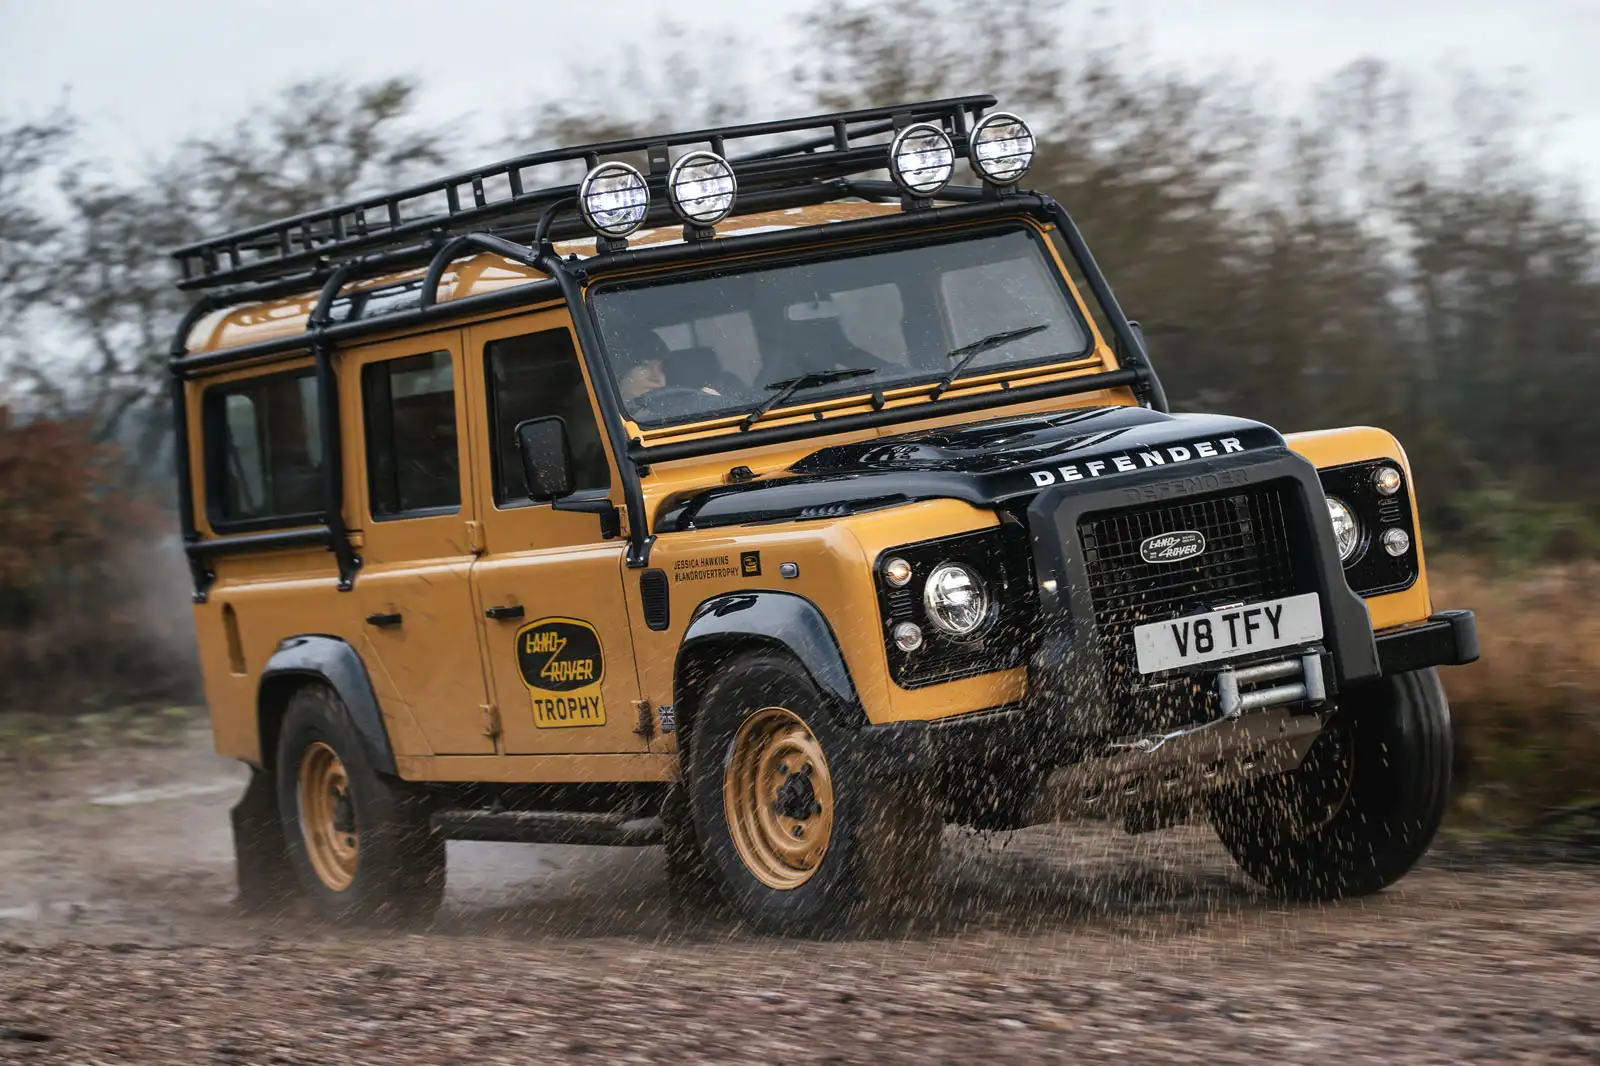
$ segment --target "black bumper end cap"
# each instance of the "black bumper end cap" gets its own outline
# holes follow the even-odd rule
[[[1464,665],[1479,659],[1479,647],[1475,615],[1471,610],[1450,610],[1434,614],[1426,622],[1398,631],[1378,634],[1376,640],[1383,675],[1390,676],[1435,666]]]

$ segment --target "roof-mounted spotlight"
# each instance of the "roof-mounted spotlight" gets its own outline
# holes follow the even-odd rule
[[[646,219],[650,202],[650,193],[643,175],[635,168],[625,163],[613,161],[602,163],[591,169],[580,184],[578,196],[580,212],[586,224],[601,237],[613,239],[624,238],[639,228]]]
[[[981,178],[1000,186],[1014,185],[1029,170],[1035,150],[1035,140],[1027,124],[1015,115],[1004,112],[994,112],[975,124],[969,139],[969,157],[971,165]]]
[[[929,199],[947,184],[953,175],[954,149],[949,137],[940,127],[926,123],[917,123],[906,127],[897,134],[891,144],[889,154],[889,170],[896,184],[912,198]]]
[[[688,226],[706,231],[732,213],[737,191],[736,178],[731,164],[719,154],[703,150],[690,152],[678,159],[669,170],[667,180],[667,196],[673,210]]]

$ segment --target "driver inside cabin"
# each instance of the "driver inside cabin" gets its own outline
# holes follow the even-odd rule
[[[708,380],[722,369],[714,351],[707,349],[689,349],[676,352],[652,330],[643,334],[641,348],[629,351],[624,358],[626,367],[618,377],[618,386],[622,401],[629,404],[659,390],[670,387],[690,388],[715,398],[725,395]],[[711,356],[711,367],[700,366],[705,361],[697,357],[702,351]]]

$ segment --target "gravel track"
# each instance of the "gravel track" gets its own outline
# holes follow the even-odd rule
[[[665,905],[660,852],[452,843],[450,899],[427,929],[351,932],[320,926],[303,914],[255,920],[233,915],[226,813],[243,778],[194,731],[182,745],[91,753],[27,774],[0,764],[0,1063],[314,1063],[549,1062],[906,1063],[1154,1061],[1600,1062],[1600,867],[1437,853],[1396,888],[1369,900],[1324,907],[1286,907],[1256,893],[1202,828],[1128,837],[1098,828],[1052,827],[995,837],[949,832],[935,900],[926,913],[884,936],[847,942],[759,938],[720,915],[675,914]]]

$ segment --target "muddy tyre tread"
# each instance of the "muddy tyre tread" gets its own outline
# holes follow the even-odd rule
[[[764,651],[744,653],[726,662],[706,692],[689,737],[689,764],[686,772],[695,830],[710,870],[727,904],[756,929],[774,935],[822,935],[865,930],[886,917],[902,914],[921,901],[938,862],[942,825],[933,807],[890,783],[870,780],[849,758],[850,733],[830,718],[825,701],[803,669],[788,655]],[[745,718],[763,706],[780,705],[800,716],[821,744],[833,776],[835,795],[832,836],[822,863],[810,880],[796,888],[774,889],[762,883],[744,866],[726,824],[722,781],[729,745]]]
[[[322,916],[340,923],[417,922],[431,917],[443,900],[446,878],[446,844],[430,825],[432,806],[425,794],[398,780],[376,772],[340,698],[324,685],[307,685],[289,698],[275,760],[279,812],[290,860],[305,895]],[[319,740],[332,747],[348,771],[360,845],[355,879],[345,891],[334,892],[315,874],[300,827],[297,772],[305,748]]]
[[[1311,830],[1296,830],[1286,819],[1279,789],[1294,780],[1294,773],[1266,781],[1221,800],[1212,811],[1218,835],[1245,873],[1270,891],[1294,900],[1322,901],[1361,896],[1380,891],[1400,879],[1424,856],[1441,824],[1450,796],[1453,743],[1448,703],[1436,670],[1432,668],[1401,674],[1353,691],[1341,713],[1353,734],[1354,770],[1348,798],[1327,823]]]

